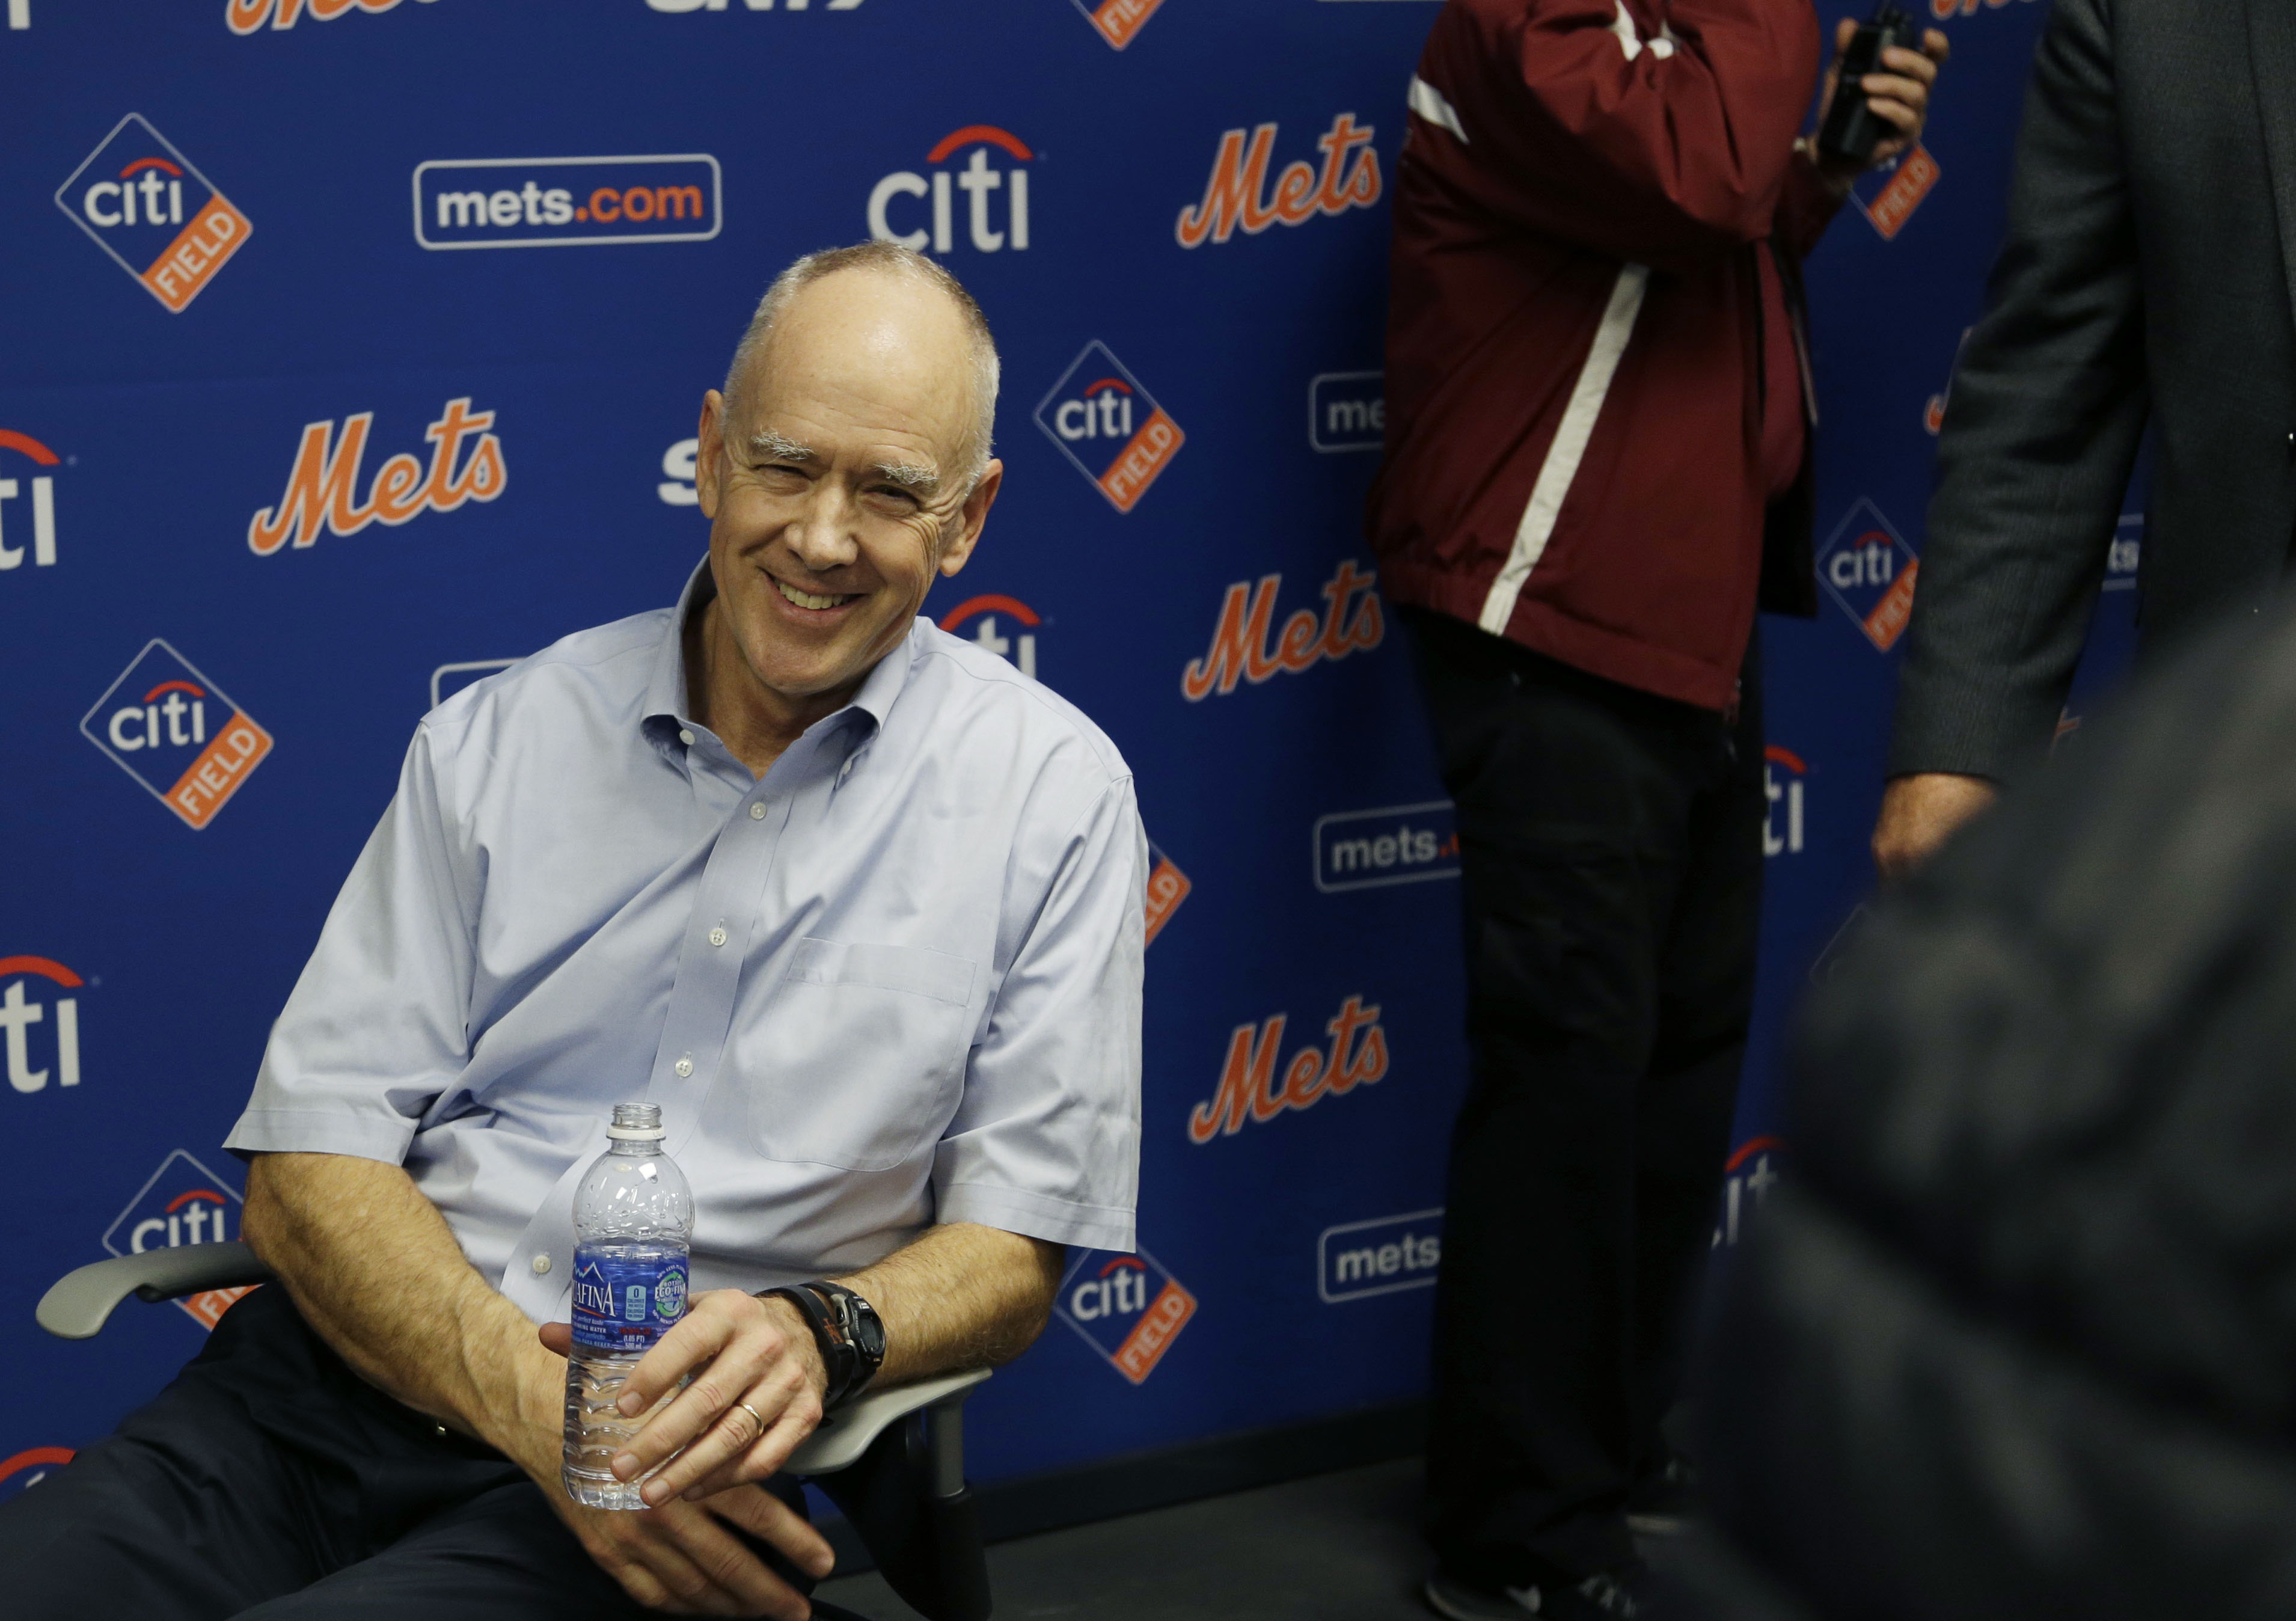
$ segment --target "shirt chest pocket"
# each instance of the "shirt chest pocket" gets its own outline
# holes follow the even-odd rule
[[[964,958],[916,947],[845,942],[802,938],[772,1000],[773,1013],[737,1040],[738,1072],[748,1095],[754,1141],[765,1158],[863,1170],[887,1169],[931,1148],[955,1108],[970,1041],[969,1007],[976,965]]]

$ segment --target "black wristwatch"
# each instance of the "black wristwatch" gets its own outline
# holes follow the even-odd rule
[[[808,1283],[761,1291],[759,1298],[783,1298],[793,1304],[810,1327],[829,1377],[824,1411],[833,1412],[859,1396],[882,1366],[886,1348],[883,1324],[873,1306],[855,1291],[825,1280]]]

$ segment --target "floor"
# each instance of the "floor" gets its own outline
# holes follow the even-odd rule
[[[1421,1466],[1412,1460],[1365,1467],[997,1544],[988,1551],[997,1621],[1063,1617],[1111,1621],[1431,1621],[1416,1592],[1426,1558],[1414,1529]],[[914,1621],[914,1615],[872,1573],[824,1583],[818,1596],[877,1621]]]

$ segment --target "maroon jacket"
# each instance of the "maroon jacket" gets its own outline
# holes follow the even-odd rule
[[[1766,340],[1791,330],[1801,400],[1810,409],[1795,269],[1839,204],[1793,142],[1815,89],[1820,41],[1809,0],[1447,0],[1410,87],[1411,118],[1396,185],[1386,376],[1386,456],[1371,496],[1367,527],[1390,598],[1448,613],[1600,676],[1713,709],[1729,707],[1760,590],[1765,606],[1812,612],[1806,454],[1791,499],[1775,502],[1761,459]],[[1788,294],[1766,313],[1759,254],[1772,252]],[[1765,525],[1784,537],[1764,566]]]

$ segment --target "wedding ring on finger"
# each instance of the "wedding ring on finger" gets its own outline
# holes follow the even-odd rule
[[[769,1427],[760,1413],[746,1401],[739,1401],[734,1405],[750,1415],[757,1422],[757,1430],[751,1438],[752,1442],[761,1437],[767,1431]]]

